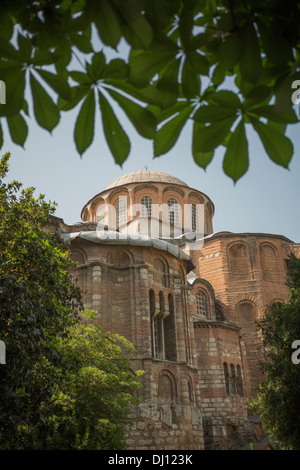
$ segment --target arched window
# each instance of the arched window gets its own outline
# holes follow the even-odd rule
[[[251,277],[251,268],[249,254],[249,250],[248,245],[244,243],[236,242],[229,247],[228,252],[228,257],[230,272],[231,280],[240,281],[252,278]]]
[[[223,367],[225,382],[226,395],[243,396],[243,386],[242,373],[240,365],[237,365],[235,371],[235,367],[232,363],[229,370],[227,363],[223,363]]]
[[[239,396],[243,396],[243,382],[241,368],[238,364],[236,370],[236,389],[237,393]]]
[[[226,394],[226,395],[230,395],[229,382],[229,377],[228,364],[226,363],[224,363],[223,366],[225,382]]]
[[[205,234],[209,234],[210,232],[210,227],[209,229],[210,223],[210,221],[208,213],[206,209],[205,210],[205,230],[204,228]]]
[[[174,198],[170,198],[168,201],[168,207],[169,223],[172,225],[179,225],[179,214],[178,203],[176,199]]]
[[[116,224],[117,228],[126,223],[127,219],[127,205],[126,200],[122,199],[120,199],[116,205]]]
[[[105,214],[104,207],[103,205],[97,209],[96,221],[99,223],[100,223],[104,224]]]
[[[267,244],[262,244],[260,247],[260,254],[262,271],[263,275],[263,279],[267,281],[277,281],[279,276],[278,269],[276,251],[273,247]]]
[[[177,360],[176,343],[176,332],[175,325],[174,306],[174,302],[173,295],[169,293],[168,298],[168,303],[169,313],[165,316],[164,323],[164,331],[165,353],[165,360],[175,361]]]
[[[199,217],[197,211],[197,206],[196,204],[192,204],[191,207],[191,215],[192,227],[192,231],[197,232],[200,230],[199,221]]]
[[[149,196],[143,196],[141,200],[141,216],[144,217],[151,217],[152,211],[152,198]]]
[[[235,368],[233,364],[231,364],[230,367],[229,384],[229,388],[231,396],[232,395],[236,395],[236,381]]]
[[[162,374],[159,376],[158,383],[158,402],[161,404],[172,404],[174,401],[174,394],[173,385],[171,379],[166,374]]]
[[[197,311],[197,315],[206,316],[206,317],[208,316],[207,305],[207,301],[206,296],[203,292],[199,291],[196,294],[196,301]]]
[[[194,404],[194,394],[193,387],[192,383],[190,379],[188,379],[188,386],[189,402],[192,404]]]
[[[166,268],[164,262],[157,258],[156,257],[153,261],[153,267],[155,271],[157,271],[158,272],[154,274],[154,279],[163,286],[166,287],[167,287],[168,279],[165,275],[166,272]],[[158,273],[163,273],[163,275],[162,275]]]

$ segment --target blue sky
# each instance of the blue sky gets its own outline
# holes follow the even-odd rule
[[[38,127],[33,118],[30,126],[29,135],[23,149],[10,141],[8,132],[5,127],[5,142],[1,152],[11,151],[9,179],[16,179],[22,182],[25,187],[34,186],[37,193],[45,194],[47,200],[55,201],[58,205],[56,215],[71,223],[79,221],[82,207],[92,196],[101,191],[113,180],[128,172],[145,169],[163,171],[178,177],[191,186],[207,194],[215,204],[214,231],[248,232],[271,233],[283,235],[295,242],[300,242],[300,224],[299,220],[300,194],[299,184],[300,170],[300,141],[299,124],[290,127],[288,134],[293,142],[295,151],[289,171],[271,162],[254,133],[248,132],[249,143],[250,165],[248,172],[235,184],[223,173],[222,164],[224,150],[221,146],[212,161],[205,171],[196,165],[191,154],[191,130],[187,127],[182,133],[174,149],[164,156],[153,159],[152,142],[140,137],[127,121],[123,121],[131,139],[131,154],[121,169],[116,165],[104,139],[99,114],[96,118],[95,136],[91,147],[80,157],[76,150],[73,138],[74,114],[64,113],[60,123],[51,135],[46,131]]]

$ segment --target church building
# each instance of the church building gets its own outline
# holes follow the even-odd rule
[[[126,435],[126,449],[143,450],[183,450],[244,449],[251,443],[262,449],[272,448],[263,432],[258,417],[250,416],[247,407],[248,400],[255,395],[262,380],[259,363],[262,358],[262,345],[255,324],[273,304],[287,300],[289,293],[286,283],[289,253],[300,256],[300,246],[280,234],[213,232],[214,205],[210,197],[175,177],[162,172],[143,170],[122,175],[86,203],[81,212],[81,222],[68,225],[61,219],[54,218],[53,225],[65,241],[70,243],[71,255],[77,266],[72,270],[83,292],[84,307],[98,311],[96,320],[104,329],[124,336],[133,344],[136,354],[131,360],[133,370],[144,370],[139,398],[141,403],[132,410],[133,425]]]

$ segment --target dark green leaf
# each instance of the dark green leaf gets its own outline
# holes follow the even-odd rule
[[[101,1],[101,8],[97,9],[96,16],[94,20],[101,40],[103,41],[103,43],[114,48],[116,48],[121,38],[122,34],[119,22],[118,17],[111,2],[106,0]]]
[[[1,122],[0,123],[0,149],[2,148],[4,141],[3,136],[3,132]]]
[[[84,34],[69,33],[69,36],[71,40],[73,45],[75,46],[81,51],[85,53],[92,53],[93,51],[93,49],[89,40]]]
[[[153,37],[153,33],[152,29],[150,25],[142,13],[138,11],[134,2],[126,2],[126,3],[122,0],[114,0],[114,3],[121,17],[123,22],[121,28],[125,37],[127,41],[133,48],[138,49],[147,49],[150,45],[152,41]]]
[[[248,169],[249,164],[248,155],[248,144],[246,136],[245,129],[243,121],[240,121],[236,128],[232,133],[230,138],[227,144],[227,148],[223,162],[223,168],[225,173],[236,182]]]
[[[30,38],[26,37],[19,33],[17,40],[18,40],[19,51],[21,59],[24,62],[29,63],[30,61],[32,50],[32,42]]]
[[[141,87],[146,87],[153,76],[166,66],[166,64],[174,58],[177,52],[177,48],[172,45],[155,44],[147,51],[135,51],[131,53],[129,64],[129,74],[131,83],[136,86]]]
[[[44,128],[50,132],[55,128],[58,123],[60,118],[59,111],[57,107],[54,103],[51,98],[40,84],[31,73],[30,77],[32,96],[33,97],[34,113],[37,121],[40,126]]]
[[[158,92],[159,106],[163,109],[173,106],[176,102],[178,95],[179,89],[178,80],[178,76],[180,61],[174,58],[166,67],[161,74],[156,86]]]
[[[87,73],[83,72],[75,71],[71,71],[69,74],[72,79],[79,83],[83,85],[90,84],[92,84],[92,80]]]
[[[221,90],[219,91],[214,93],[210,93],[208,96],[208,101],[211,102],[215,103],[223,107],[231,108],[235,110],[241,108],[241,103],[238,97],[234,92],[227,90]]]
[[[61,98],[58,99],[58,103],[57,104],[59,109],[63,111],[67,111],[77,106],[77,105],[84,97],[89,91],[90,89],[90,85],[77,85],[79,86],[72,87],[71,90],[71,99],[68,101]]]
[[[153,139],[155,135],[156,127],[156,119],[154,115],[149,111],[131,100],[125,97],[113,90],[107,88],[107,90],[110,94],[117,102],[122,108],[134,126],[138,133],[144,137],[149,139]]]
[[[59,54],[53,53],[47,50],[35,49],[33,57],[30,60],[31,63],[35,65],[40,65],[40,66],[44,65],[48,65],[55,64],[60,58]],[[68,61],[66,65],[70,62]]]
[[[70,100],[71,98],[71,89],[69,85],[66,80],[65,80],[58,75],[52,73],[45,70],[38,69],[36,70],[39,74],[54,91],[62,98],[66,100]]]
[[[128,66],[123,60],[119,59],[113,59],[112,61],[107,64],[103,70],[102,74],[102,78],[106,80],[107,81],[113,79],[124,79],[128,77],[129,69],[128,71]]]
[[[77,149],[81,156],[91,144],[93,140],[94,134],[95,107],[95,97],[94,90],[90,89],[82,105],[76,121],[74,132],[74,138]]]
[[[213,157],[215,151],[211,151],[206,153],[201,152],[198,147],[198,141],[197,137],[199,132],[200,131],[202,126],[200,127],[199,123],[195,122],[194,123],[193,127],[192,146],[192,152],[193,158],[197,165],[205,169],[211,161]]]
[[[6,104],[0,104],[0,116],[13,116],[19,113],[23,106],[24,101],[25,81],[25,71],[18,68],[11,69],[7,69],[1,73],[1,78],[4,82],[6,87]]]
[[[216,105],[209,105],[205,106],[201,106],[194,115],[193,119],[200,123],[212,123],[220,121],[231,117],[236,116],[236,110],[232,108],[221,107]]]
[[[7,120],[10,133],[12,141],[18,145],[22,146],[23,147],[27,137],[28,131],[28,127],[26,122],[21,114],[12,117],[8,117]]]
[[[202,75],[207,75],[209,74],[210,66],[208,61],[205,56],[198,53],[194,51],[192,51],[187,54],[187,57],[194,69],[197,74]]]
[[[288,168],[290,162],[293,155],[293,145],[289,138],[284,135],[275,128],[267,124],[260,122],[256,119],[251,119],[253,127],[258,134],[267,153],[272,161],[279,165],[283,166],[284,168]]]
[[[272,93],[272,89],[270,87],[264,86],[260,86],[252,89],[247,95],[243,104],[243,108],[246,110],[250,109],[253,107],[257,106],[261,106],[265,101],[269,101],[270,98]]]
[[[100,78],[103,71],[105,67],[106,63],[105,57],[103,53],[104,52],[98,52],[93,55],[91,67],[93,74],[93,78],[97,80]]]
[[[220,145],[222,144],[230,130],[231,127],[235,121],[235,117],[229,119],[223,120],[208,126],[202,126],[202,128],[199,128],[198,134],[195,136],[197,148],[201,153],[207,153],[212,151]]]
[[[219,52],[220,62],[221,66],[224,71],[232,69],[239,61],[242,53],[243,47],[243,43],[241,42],[239,30],[229,35],[225,39],[221,44],[219,48]]]
[[[198,74],[196,73],[194,67],[187,57],[183,64],[182,71],[181,80],[182,90],[187,99],[191,99],[195,98],[200,95],[200,79]]]
[[[269,60],[275,64],[284,65],[293,60],[292,46],[286,38],[277,30],[272,30],[269,25],[267,25],[262,21],[258,21],[258,26],[263,48]]]
[[[158,130],[155,137],[154,142],[154,156],[157,157],[168,152],[172,148],[176,142],[193,109],[192,106],[188,105],[180,112],[173,118],[171,119]]]
[[[292,108],[288,111],[279,112],[277,109],[274,105],[269,105],[271,106],[260,106],[253,108],[251,108],[250,112],[259,116],[264,117],[268,119],[276,122],[286,124],[292,123],[296,123],[300,122]]]
[[[129,154],[130,150],[130,142],[126,134],[118,121],[112,108],[102,93],[99,92],[99,100],[102,117],[103,128],[106,140],[116,162],[118,164],[121,166],[127,158]]]
[[[260,49],[259,42],[257,36],[256,31],[253,25],[249,25],[241,32],[240,39],[243,45],[243,49],[242,53],[240,57],[240,69],[243,80],[244,80],[252,84],[256,84],[261,75],[262,67],[262,63],[260,53]]]
[[[145,15],[148,21],[151,25],[155,31],[161,31],[170,25],[170,18],[177,12],[179,5],[179,0],[147,0],[145,6]]]

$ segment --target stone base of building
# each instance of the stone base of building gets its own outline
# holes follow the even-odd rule
[[[200,411],[197,407],[190,405],[160,405],[141,403],[132,410],[132,419],[134,423],[127,431],[125,441],[127,450],[204,450],[204,441],[202,423],[202,417]]]

